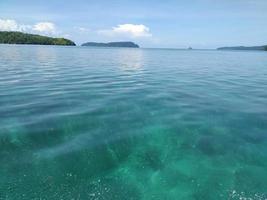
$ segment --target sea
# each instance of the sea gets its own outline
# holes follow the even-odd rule
[[[267,52],[261,51],[178,50],[174,49],[142,49],[45,46],[0,45],[0,200],[161,200],[267,200]]]

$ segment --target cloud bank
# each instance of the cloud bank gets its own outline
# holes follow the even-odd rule
[[[43,33],[51,34],[55,34],[56,33],[56,29],[55,24],[54,24],[50,22],[42,22],[35,24],[32,29],[35,31]]]
[[[34,34],[46,35],[47,36],[56,37],[75,38],[81,42],[87,41],[86,37],[91,38],[95,38],[95,40],[103,41],[120,40],[125,40],[144,41],[148,41],[146,40],[152,41],[154,38],[151,33],[149,28],[142,24],[132,24],[128,23],[124,24],[120,24],[109,29],[97,30],[90,29],[86,27],[74,26],[70,33],[72,34],[66,34],[57,28],[55,24],[51,22],[38,22],[30,24],[24,24],[12,19],[0,19],[0,31],[16,31]]]
[[[110,30],[102,30],[98,31],[98,33],[103,35],[110,36],[122,36],[132,38],[138,38],[151,37],[152,35],[149,28],[142,24],[122,24],[115,27],[114,27]]]
[[[0,31],[16,31],[32,33],[39,33],[49,35],[53,35],[57,33],[57,30],[55,24],[50,22],[39,22],[33,25],[29,25],[21,24],[14,20],[8,19],[0,19]]]

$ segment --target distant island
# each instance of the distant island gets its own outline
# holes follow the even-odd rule
[[[88,42],[81,45],[83,46],[98,47],[118,47],[133,48],[139,48],[139,45],[136,44],[132,42],[116,42],[104,43]]]
[[[63,38],[55,38],[44,36],[32,34],[24,33],[20,32],[16,32],[0,31],[0,43],[5,44],[24,44],[43,45],[57,45],[72,46],[76,46],[74,42],[70,40]]]
[[[221,47],[216,50],[256,50],[265,51],[263,50],[267,51],[267,45],[263,45],[265,46],[255,46],[247,47],[243,46],[229,47]]]

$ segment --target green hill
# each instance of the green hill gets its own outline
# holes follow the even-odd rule
[[[267,45],[264,46],[255,46],[247,47],[243,46],[227,47],[221,47],[216,50],[263,50],[267,51]]]
[[[73,41],[63,38],[55,38],[44,36],[37,35],[33,34],[29,34],[20,32],[14,32],[0,31],[0,43],[5,44],[25,44],[44,45],[60,45],[71,46],[75,46],[75,44]]]
[[[81,45],[84,46],[99,47],[119,47],[134,48],[138,48],[140,47],[136,44],[132,42],[116,42],[104,43],[88,42]]]

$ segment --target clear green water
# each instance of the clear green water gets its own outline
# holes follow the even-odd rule
[[[11,46],[1,45],[0,50],[0,200],[26,200],[30,199],[65,200],[77,199],[104,200],[183,200],[267,199],[267,52],[182,51],[178,50],[128,49],[102,49],[70,47]]]

